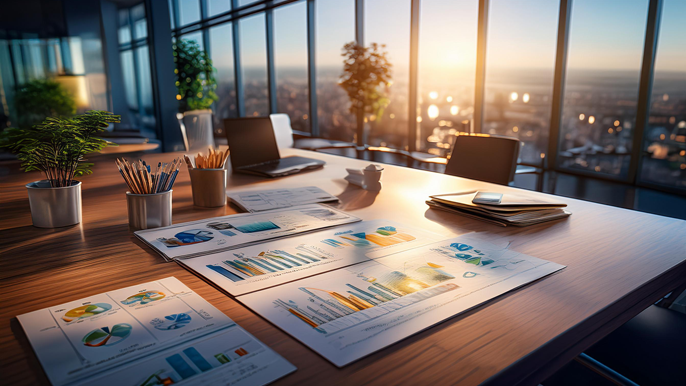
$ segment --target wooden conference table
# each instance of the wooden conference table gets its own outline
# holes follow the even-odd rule
[[[451,319],[345,367],[339,369],[279,329],[175,263],[167,263],[128,232],[124,184],[109,154],[90,158],[95,161],[94,174],[83,178],[83,224],[59,229],[32,228],[25,184],[39,178],[37,173],[19,173],[17,162],[0,165],[0,383],[16,385],[49,384],[15,316],[20,314],[108,291],[174,275],[296,366],[298,370],[275,384],[434,384],[537,384],[584,350],[686,280],[686,222],[653,215],[560,197],[573,213],[570,219],[526,228],[503,228],[460,216],[429,210],[424,201],[428,195],[476,189],[509,193],[520,190],[440,174],[386,165],[381,193],[367,192],[344,182],[345,167],[364,167],[370,162],[292,149],[281,152],[326,160],[325,169],[273,180],[244,175],[232,175],[228,189],[262,189],[316,185],[341,198],[340,208],[366,220],[389,219],[449,236],[473,231],[484,232],[497,244],[511,242],[510,249],[568,266],[561,271]],[[174,187],[173,219],[175,223],[237,213],[237,209],[230,205],[215,209],[193,208],[188,172],[182,169]],[[151,154],[143,156],[151,165],[181,154]]]

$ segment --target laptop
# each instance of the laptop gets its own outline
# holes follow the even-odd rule
[[[323,167],[325,161],[296,156],[281,158],[280,155],[270,117],[249,117],[251,118],[224,119],[225,132],[229,146],[232,168],[233,172],[252,174],[268,177],[280,177]]]

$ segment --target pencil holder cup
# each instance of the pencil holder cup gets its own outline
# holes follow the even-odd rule
[[[189,170],[191,181],[192,192],[194,205],[201,207],[220,207],[226,205],[226,195],[227,173],[227,169],[200,169],[194,168]]]
[[[128,192],[126,193],[127,201],[129,224],[129,228],[134,231],[168,226],[172,224],[172,190],[154,194],[135,194]]]

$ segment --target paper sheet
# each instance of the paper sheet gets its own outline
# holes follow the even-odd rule
[[[159,252],[165,259],[188,258],[237,248],[269,240],[301,233],[361,221],[356,217],[328,206],[314,204],[299,207],[254,214],[240,214],[172,225],[168,227],[137,231],[135,235]]]
[[[316,203],[333,202],[338,200],[338,198],[315,186],[289,189],[279,189],[255,191],[231,192],[227,193],[227,197],[238,206],[247,211],[252,213]]]
[[[164,385],[186,381],[190,384],[198,384],[211,379],[220,379],[242,385],[263,385],[296,370],[293,366],[253,337],[218,310],[174,277],[160,280],[97,295],[17,316],[52,385]]]
[[[310,234],[285,239],[248,247],[178,261],[212,281],[230,294],[235,296],[267,288],[291,281],[369,260],[373,258],[437,241],[446,237],[386,220],[375,220],[351,224]]]
[[[338,366],[343,366],[507,292],[564,268],[558,264],[497,247],[468,236],[463,236],[420,247],[265,290],[241,296],[237,299]]]

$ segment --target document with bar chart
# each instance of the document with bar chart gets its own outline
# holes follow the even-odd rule
[[[361,221],[361,219],[328,206],[314,204],[293,208],[275,210],[263,213],[238,214],[185,223],[175,224],[171,226],[133,232],[137,237],[153,248],[167,260],[174,260],[178,258],[189,258],[221,251],[229,250],[283,237]]]
[[[236,296],[263,289],[317,274],[366,261],[370,259],[438,241],[446,237],[386,220],[362,221],[361,222],[313,233],[228,251],[178,261],[208,279],[232,295]]]
[[[69,385],[171,385],[182,381],[186,384],[228,384],[257,386],[266,384],[297,370],[294,366],[257,340],[221,312],[174,277],[92,296],[75,301],[17,316],[49,379],[54,386]]]
[[[336,365],[341,367],[512,290],[564,268],[559,264],[525,255],[489,244],[470,236],[463,236],[419,247],[333,271],[238,297],[239,301],[314,350]]]

